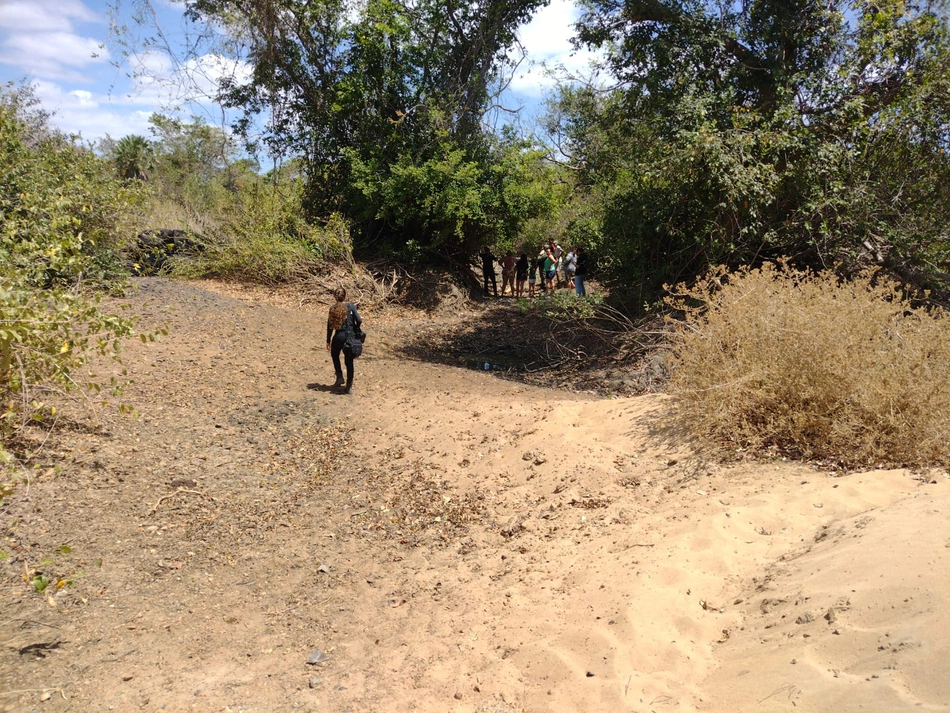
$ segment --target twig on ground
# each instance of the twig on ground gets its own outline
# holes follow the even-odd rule
[[[178,488],[172,493],[161,497],[149,511],[146,516],[149,516],[155,513],[162,502],[180,493],[187,493],[197,495],[201,497],[207,498],[217,503],[217,499],[207,494],[194,490],[182,488]]]

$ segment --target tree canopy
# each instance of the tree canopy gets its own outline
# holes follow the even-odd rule
[[[557,123],[588,191],[599,196],[602,209],[600,245],[609,277],[649,299],[663,282],[692,277],[713,263],[745,264],[770,257],[789,256],[803,264],[854,269],[862,263],[879,263],[921,278],[947,271],[946,218],[950,212],[948,145],[950,47],[945,6],[938,2],[802,0],[723,2],[696,0],[586,0],[576,41],[601,49],[616,86],[609,91],[571,88],[559,94]]]
[[[507,183],[497,167],[509,164],[503,153],[522,150],[485,132],[482,119],[505,72],[511,70],[516,29],[548,0],[479,0],[472,2],[374,0],[353,4],[340,0],[190,0],[187,15],[196,22],[217,23],[243,42],[252,70],[247,81],[226,83],[222,96],[226,105],[245,111],[240,126],[248,130],[259,115],[266,115],[266,143],[272,152],[305,157],[309,208],[314,216],[341,210],[353,223],[358,244],[400,250],[411,240],[423,249],[450,258],[517,231],[523,213],[506,209]]]

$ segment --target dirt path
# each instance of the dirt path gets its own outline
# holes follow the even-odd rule
[[[490,374],[405,359],[400,346],[430,322],[424,314],[364,315],[370,335],[351,397],[332,392],[321,305],[256,303],[197,285],[147,279],[130,302],[146,330],[167,324],[171,333],[154,344],[130,346],[125,362],[133,381],[124,399],[140,416],[108,416],[102,430],[60,432],[48,445],[48,466],[0,508],[3,591],[0,636],[0,710],[333,711],[612,711],[797,710],[947,710],[950,705],[948,614],[950,484],[941,473],[921,479],[900,470],[833,477],[799,465],[772,464],[721,469],[705,465],[664,430],[664,396],[611,399],[502,381]],[[41,573],[54,583],[42,596],[23,580]]]

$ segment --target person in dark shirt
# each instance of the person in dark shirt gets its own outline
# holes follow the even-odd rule
[[[586,292],[584,284],[584,280],[587,275],[588,269],[588,257],[586,252],[579,245],[576,249],[576,254],[574,278],[574,283],[576,295],[580,297],[586,296]]]
[[[516,281],[515,296],[520,298],[524,296],[524,291],[525,283],[528,278],[529,266],[528,258],[526,253],[522,252],[516,266]]]
[[[498,294],[494,264],[496,259],[487,246],[485,247],[480,256],[482,261],[482,266],[484,285],[484,293],[486,297],[490,295],[488,285],[490,280],[492,285],[494,296],[498,298]]]
[[[346,379],[344,393],[351,394],[354,374],[354,360],[353,355],[349,350],[344,348],[348,337],[352,336],[362,324],[362,320],[354,304],[346,302],[346,290],[341,287],[334,290],[335,303],[330,307],[327,325],[327,348],[330,352],[336,376],[336,381],[333,386],[339,387],[344,385],[343,376],[340,360],[340,353],[343,352],[346,370]]]

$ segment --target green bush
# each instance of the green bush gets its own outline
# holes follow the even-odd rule
[[[853,282],[840,282],[832,273],[806,273],[768,263],[761,268],[734,273],[716,272],[674,301],[685,313],[673,355],[671,388],[675,396],[675,421],[701,439],[729,452],[744,449],[807,459],[830,460],[846,466],[925,466],[950,463],[947,441],[950,430],[950,320],[944,312],[912,306],[895,284],[866,275]]]
[[[0,461],[10,460],[3,448],[24,424],[55,411],[43,403],[51,391],[64,392],[80,388],[97,392],[105,385],[93,378],[82,380],[76,374],[94,353],[117,356],[121,340],[133,334],[133,318],[104,314],[96,297],[87,296],[88,289],[111,286],[123,274],[114,249],[122,225],[133,217],[145,193],[114,178],[109,167],[84,148],[47,128],[44,114],[35,111],[29,89],[8,89],[0,93]]]
[[[259,182],[228,198],[227,203],[220,206],[221,212],[214,228],[206,235],[200,252],[192,256],[171,258],[172,273],[185,277],[218,277],[274,284],[304,278],[319,271],[328,260],[352,261],[351,245],[348,225],[336,214],[321,225],[311,224],[302,217],[299,189],[295,184],[282,189],[264,182]]]
[[[6,273],[15,272],[36,287],[63,287],[87,282],[97,287],[123,276],[120,261],[116,258],[115,249],[122,229],[133,222],[148,193],[140,182],[125,182],[114,177],[108,167],[90,151],[55,133],[36,134],[22,116],[28,110],[18,96],[9,92],[0,95],[0,267]]]

